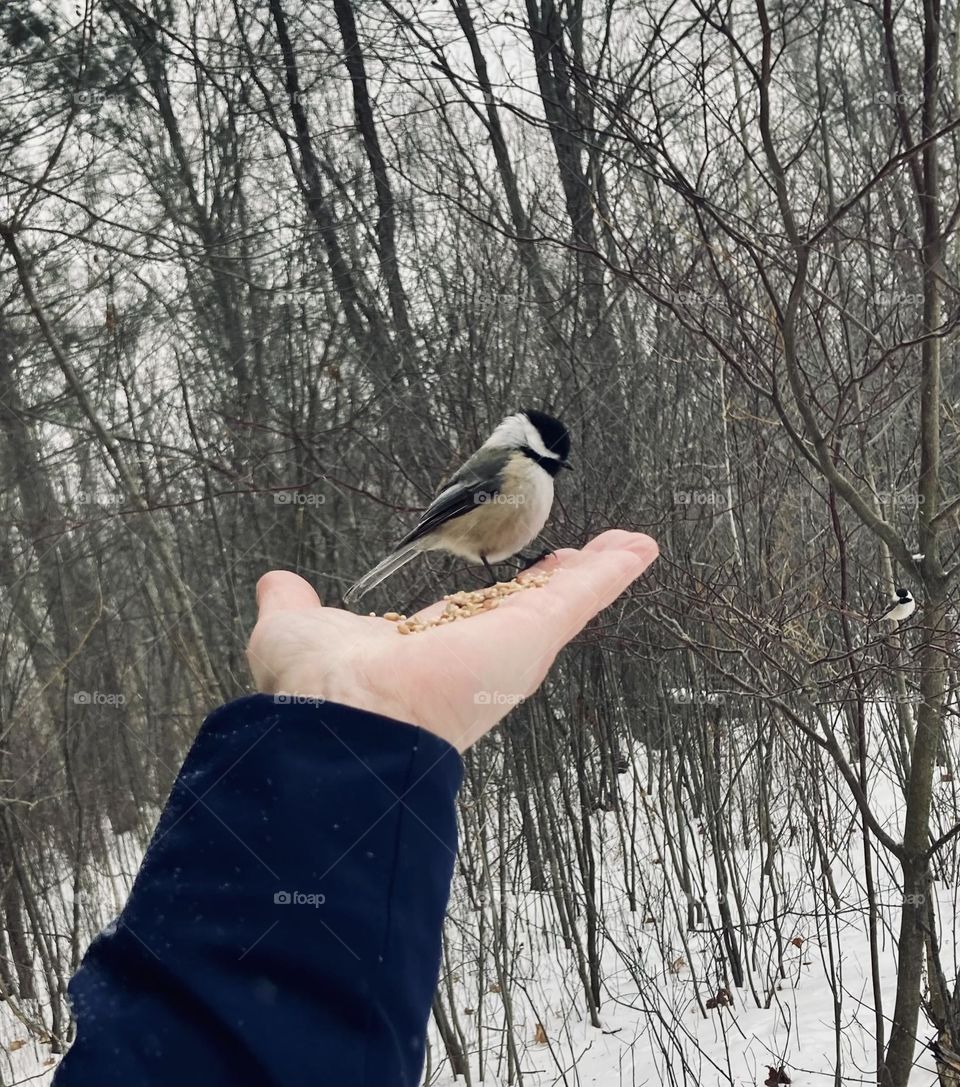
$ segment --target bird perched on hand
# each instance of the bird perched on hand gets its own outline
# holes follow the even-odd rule
[[[493,584],[497,580],[490,566],[518,553],[538,535],[549,516],[554,496],[554,477],[563,469],[569,469],[570,436],[564,424],[542,411],[528,409],[505,418],[481,447],[446,482],[414,528],[398,543],[396,550],[349,588],[343,599],[351,604],[423,551],[440,550],[484,566]]]
[[[898,587],[895,591],[896,596],[886,612],[874,622],[892,621],[898,623],[912,615],[916,608],[916,602],[908,589]]]

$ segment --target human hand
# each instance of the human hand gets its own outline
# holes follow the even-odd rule
[[[613,529],[600,535],[580,550],[562,549],[531,569],[554,572],[547,585],[511,594],[492,610],[408,636],[399,636],[393,622],[323,606],[314,589],[300,576],[283,570],[266,573],[257,584],[259,616],[248,646],[248,658],[258,690],[337,702],[418,725],[444,738],[463,752],[495,726],[514,705],[537,690],[559,651],[599,612],[614,600],[657,558],[658,546],[649,536]],[[442,611],[442,601],[418,613],[425,618]]]

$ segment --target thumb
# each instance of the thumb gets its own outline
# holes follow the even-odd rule
[[[256,586],[258,617],[247,647],[247,660],[258,689],[269,693],[276,690],[277,665],[283,665],[289,652],[282,633],[290,627],[291,612],[308,612],[322,607],[321,601],[312,586],[302,578],[290,571],[274,570],[262,576]],[[274,617],[279,617],[279,623],[269,622]]]
[[[322,606],[319,596],[314,589],[306,580],[290,571],[276,570],[264,574],[259,580],[256,587],[256,595],[259,619],[265,619],[275,612],[310,609]]]

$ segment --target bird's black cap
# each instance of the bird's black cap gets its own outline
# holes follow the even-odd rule
[[[568,461],[571,445],[569,433],[564,424],[554,417],[535,409],[523,409],[523,413],[537,429],[546,448],[558,456],[564,462]]]
[[[910,595],[909,590],[902,588],[896,588],[895,590],[896,596],[902,599]]]

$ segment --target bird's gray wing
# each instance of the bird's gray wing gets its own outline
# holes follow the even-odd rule
[[[510,451],[481,449],[467,460],[464,464],[444,485],[415,527],[397,544],[398,548],[417,541],[443,524],[476,508],[479,504],[489,501],[498,494],[502,480],[502,472]]]

